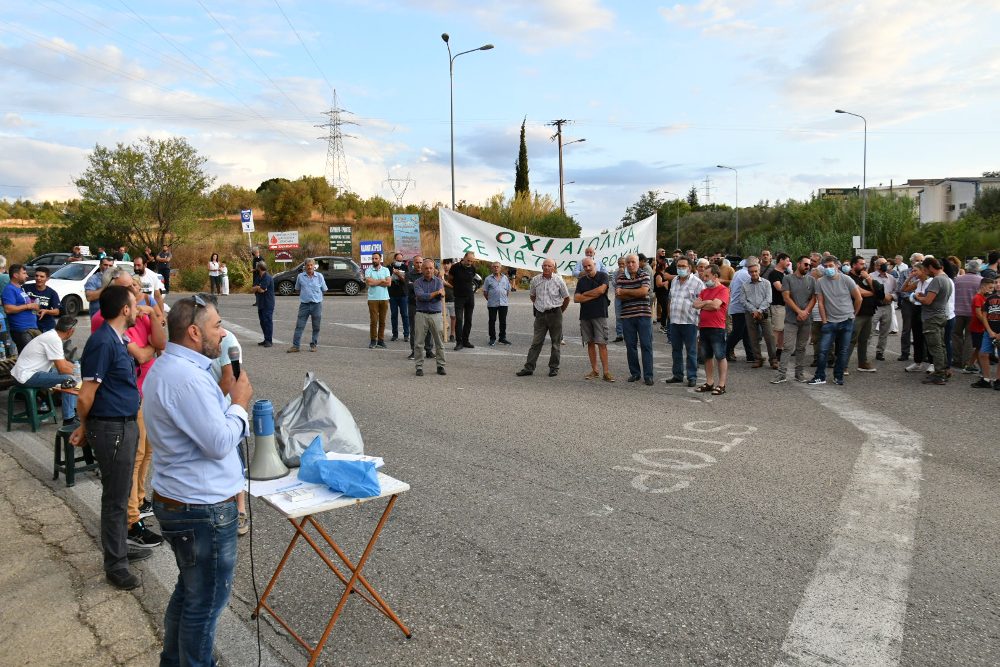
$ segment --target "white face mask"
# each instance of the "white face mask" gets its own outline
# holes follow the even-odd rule
[[[708,288],[713,288],[715,287],[717,283],[713,280],[709,280],[705,281],[705,286]]]

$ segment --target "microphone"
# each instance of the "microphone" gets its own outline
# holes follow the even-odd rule
[[[229,348],[228,353],[235,379],[239,379],[241,372],[240,364],[241,352],[240,348],[234,346]]]

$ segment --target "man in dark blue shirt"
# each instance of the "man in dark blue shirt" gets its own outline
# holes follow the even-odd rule
[[[273,279],[268,273],[266,265],[263,261],[256,263],[254,285],[252,290],[255,294],[259,321],[264,338],[264,340],[258,344],[264,347],[272,347],[273,323],[273,313],[275,305],[275,295]]]
[[[38,328],[42,333],[55,329],[56,321],[60,314],[61,303],[57,292],[46,285],[51,271],[46,267],[40,266],[35,269],[35,284],[27,289],[27,294],[38,303]]]
[[[129,570],[129,561],[149,557],[149,549],[129,549],[127,542],[127,509],[138,442],[138,429],[136,418],[140,403],[135,364],[127,349],[128,341],[124,331],[135,325],[137,312],[135,296],[127,287],[111,284],[100,294],[100,312],[105,321],[87,340],[81,359],[82,386],[79,394],[77,411],[81,424],[71,436],[71,443],[78,445],[86,441],[92,449],[100,467],[102,485],[101,510],[101,540],[104,553],[104,565],[107,581],[117,588],[128,590],[140,586],[140,580]]]
[[[20,353],[33,338],[39,334],[37,316],[38,304],[33,301],[23,287],[24,283],[27,279],[27,273],[22,264],[11,264],[9,271],[10,282],[4,287],[0,296],[10,329],[11,337]]]

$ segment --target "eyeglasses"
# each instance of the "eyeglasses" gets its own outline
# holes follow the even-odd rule
[[[811,263],[803,263],[803,267],[806,268],[811,268]]]

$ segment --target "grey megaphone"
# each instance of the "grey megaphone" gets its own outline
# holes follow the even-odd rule
[[[249,469],[250,480],[263,481],[275,479],[288,475],[289,470],[283,463],[277,450],[274,434],[273,407],[269,400],[257,400],[253,408],[253,419],[255,439],[255,447],[253,457]]]

